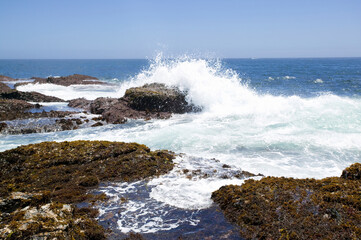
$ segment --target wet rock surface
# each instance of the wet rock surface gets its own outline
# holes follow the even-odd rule
[[[176,89],[167,87],[163,84],[154,83],[152,84],[147,84],[142,87],[132,88],[128,89],[123,98],[98,98],[92,101],[87,100],[83,98],[71,100],[68,106],[81,108],[94,114],[101,114],[103,118],[109,123],[117,124],[124,123],[129,119],[143,119],[147,120],[152,119],[166,119],[171,117],[172,113],[184,113],[194,111],[198,111],[201,109],[187,103],[185,94]]]
[[[79,85],[100,84],[107,84],[103,82],[98,80],[98,78],[90,76],[78,74],[73,74],[73,75],[57,77],[53,77],[43,78],[33,77],[34,81],[34,82],[31,83],[38,83],[43,84],[47,83],[65,86],[75,85]],[[21,82],[23,83],[19,83],[15,84],[16,87],[21,85],[25,85],[30,83],[28,82]]]
[[[89,189],[96,187],[101,181],[133,181],[166,173],[172,169],[174,154],[167,151],[151,151],[146,146],[133,143],[128,143],[97,141],[77,141],[73,142],[47,142],[23,146],[0,153],[0,193],[1,197],[0,204],[1,215],[0,230],[0,238],[15,239],[23,239],[43,237],[62,239],[105,239],[105,230],[94,219],[97,215],[97,211],[90,208],[77,208],[75,204],[86,200],[92,202],[106,199],[105,194],[96,195],[88,193]]]
[[[186,95],[178,89],[166,87],[164,84],[157,83],[147,84],[141,87],[137,87],[128,89],[123,97],[128,100],[128,103],[130,107],[136,110],[154,112],[184,113],[194,111],[195,107],[189,104],[186,100]]]
[[[64,100],[56,97],[50,96],[45,95],[37,92],[23,92],[15,90],[11,90],[10,88],[11,91],[0,93],[0,99],[14,99],[27,101],[36,102],[64,102]]]
[[[38,118],[45,117],[50,118],[59,117],[63,117],[74,113],[75,112],[63,111],[38,112],[29,112],[30,109],[39,108],[40,106],[41,105],[33,104],[29,103],[23,100],[9,99],[0,99],[0,121],[12,120],[19,119]]]
[[[332,177],[319,180],[311,179],[302,179],[267,177],[258,181],[248,180],[241,186],[232,185],[224,186],[212,194],[212,199],[220,206],[228,220],[240,226],[240,236],[249,239],[361,239],[361,181],[359,177],[361,163],[357,163],[352,165],[343,172],[342,177]]]

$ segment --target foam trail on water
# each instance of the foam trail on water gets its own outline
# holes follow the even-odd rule
[[[33,84],[22,85],[17,87],[17,90],[22,91],[28,92],[33,91],[39,92],[46,95],[53,96],[66,100],[69,100],[77,98],[84,98],[89,100],[93,100],[99,97],[114,97],[119,98],[117,90],[118,86],[110,85],[98,85],[94,84],[86,85],[78,85],[64,86],[53,84],[41,84],[37,83]]]

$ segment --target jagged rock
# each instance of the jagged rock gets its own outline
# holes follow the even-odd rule
[[[33,77],[34,81],[31,83],[38,83],[43,84],[48,83],[60,85],[64,86],[77,85],[82,84],[80,85],[99,84],[105,84],[104,82],[97,80],[99,79],[91,76],[77,74],[73,74],[73,75],[59,77],[55,77],[41,78]],[[30,83],[28,82],[21,82],[23,83],[19,83],[15,84],[15,87],[22,85],[25,85]]]
[[[29,101],[34,102],[64,102],[64,100],[56,97],[50,96],[45,95],[37,92],[23,92],[15,90],[10,89],[10,91],[6,92],[0,94],[0,99],[13,99]]]
[[[166,119],[170,117],[171,117],[171,113],[167,112],[152,112],[135,110],[129,107],[128,103],[125,99],[120,99],[108,108],[104,109],[102,113],[102,117],[109,123],[119,124],[120,123],[125,123],[129,117],[129,119],[143,119],[147,120],[154,119]]]
[[[18,112],[28,110],[32,108],[36,108],[34,104],[31,104],[23,100],[9,99],[0,99],[0,114],[2,113],[7,114],[5,113],[11,114],[11,112]]]
[[[119,103],[119,99],[113,98],[106,98],[102,97],[96,99],[90,103],[90,112],[94,114],[101,114],[107,111],[115,105]]]
[[[212,199],[220,206],[228,220],[240,226],[240,234],[242,238],[249,239],[361,239],[361,181],[359,177],[360,167],[359,162],[344,170],[342,177],[332,177],[319,180],[311,179],[302,179],[267,177],[258,181],[248,180],[241,186],[232,185],[224,186],[212,193]]]
[[[155,83],[147,84],[141,87],[131,88],[126,91],[124,98],[128,100],[130,107],[136,110],[144,111],[157,112],[182,113],[190,112],[194,110],[194,107],[189,104],[186,100],[185,94],[175,88],[171,88],[167,87],[163,84]]]
[[[85,111],[89,111],[90,113],[90,104],[93,102],[90,100],[88,100],[84,98],[79,98],[71,100],[70,100],[68,104],[69,107],[78,108],[84,109]]]

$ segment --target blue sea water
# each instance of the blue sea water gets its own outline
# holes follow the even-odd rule
[[[238,73],[241,78],[249,83],[252,88],[261,93],[269,93],[277,95],[297,95],[305,97],[310,97],[325,93],[331,93],[341,96],[361,96],[361,58],[290,58],[288,59],[221,59],[222,67],[226,69],[232,69]],[[98,77],[98,78],[108,80],[116,78],[122,81],[126,81],[143,70],[149,68],[151,61],[146,59],[86,60],[0,60],[0,74],[16,78],[29,78],[35,76],[39,77],[56,76],[64,76],[78,73]],[[315,84],[316,79],[321,79],[323,84]]]
[[[0,75],[26,79],[32,77],[62,76],[76,73],[94,76],[112,85],[80,86],[71,86],[67,87],[48,84],[31,84],[17,88],[23,91],[37,91],[69,100],[78,97],[93,99],[97,97],[121,97],[127,88],[154,82],[158,82],[177,87],[187,92],[187,100],[203,108],[203,112],[176,115],[167,120],[154,120],[148,121],[134,120],[122,125],[109,125],[101,127],[51,133],[30,134],[19,136],[0,136],[0,151],[12,148],[20,145],[44,141],[87,140],[102,140],[136,142],[148,145],[151,149],[168,149],[180,154],[175,169],[170,173],[147,183],[148,192],[143,200],[131,199],[127,204],[129,212],[122,213],[134,217],[126,222],[119,220],[116,225],[121,232],[136,231],[151,233],[168,229],[176,229],[182,225],[196,226],[202,217],[199,212],[211,206],[211,192],[226,184],[242,184],[243,180],[233,178],[229,171],[243,170],[272,176],[307,177],[320,178],[340,175],[343,169],[354,162],[360,162],[361,152],[361,58],[263,59],[197,59],[184,57],[179,59],[131,60],[0,60]],[[105,187],[100,190],[115,197],[122,194],[132,195],[133,185],[121,185],[114,187]],[[189,178],[183,173],[182,169],[197,170],[208,174],[208,178]],[[179,220],[170,219],[175,210],[169,210],[169,206],[189,211]],[[100,211],[103,215],[112,210],[104,206]],[[231,170],[221,168],[223,164],[231,165]],[[147,221],[136,216],[140,211]],[[161,211],[163,215],[161,218],[153,213]],[[228,173],[230,178],[224,178]],[[164,204],[164,208],[158,209]]]

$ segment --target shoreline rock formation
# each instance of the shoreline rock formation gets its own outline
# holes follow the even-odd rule
[[[134,143],[111,142],[105,141],[75,141],[73,142],[46,142],[24,146],[2,152],[0,154],[0,237],[7,239],[32,238],[40,236],[45,236],[49,238],[68,239],[104,239],[106,232],[96,221],[97,211],[92,208],[78,208],[76,203],[101,201],[107,199],[104,194],[97,195],[89,194],[88,190],[97,187],[101,181],[124,181],[129,182],[168,173],[173,167],[174,153],[167,151],[151,151],[146,146]]]
[[[176,89],[167,87],[163,84],[155,83],[147,84],[141,87],[132,88],[128,89],[123,97],[119,98],[98,98],[92,101],[84,99],[76,99],[69,101],[68,106],[73,107],[81,108],[94,114],[101,114],[104,119],[109,123],[117,124],[120,123],[125,123],[127,118],[134,119],[142,119],[147,120],[155,118],[156,119],[165,119],[170,118],[173,113],[177,113],[180,114],[190,112],[196,112],[201,110],[200,108],[188,103],[186,100],[186,94]]]
[[[220,207],[228,220],[240,227],[240,237],[247,239],[361,239],[361,163],[355,163],[344,170],[341,177],[331,177],[319,180],[311,179],[297,179],[281,177],[266,177],[259,180],[246,180],[244,184],[240,186],[232,185],[224,186],[212,193],[212,198]]]
[[[90,76],[78,74],[73,74],[73,75],[57,77],[50,77],[44,78],[34,77],[30,78],[35,80],[32,82],[23,82],[17,83],[16,82],[15,87],[23,85],[31,84],[35,83],[44,84],[48,83],[53,84],[65,86],[76,85],[81,85],[102,84],[100,85],[107,84],[104,82],[99,80],[98,78]]]

